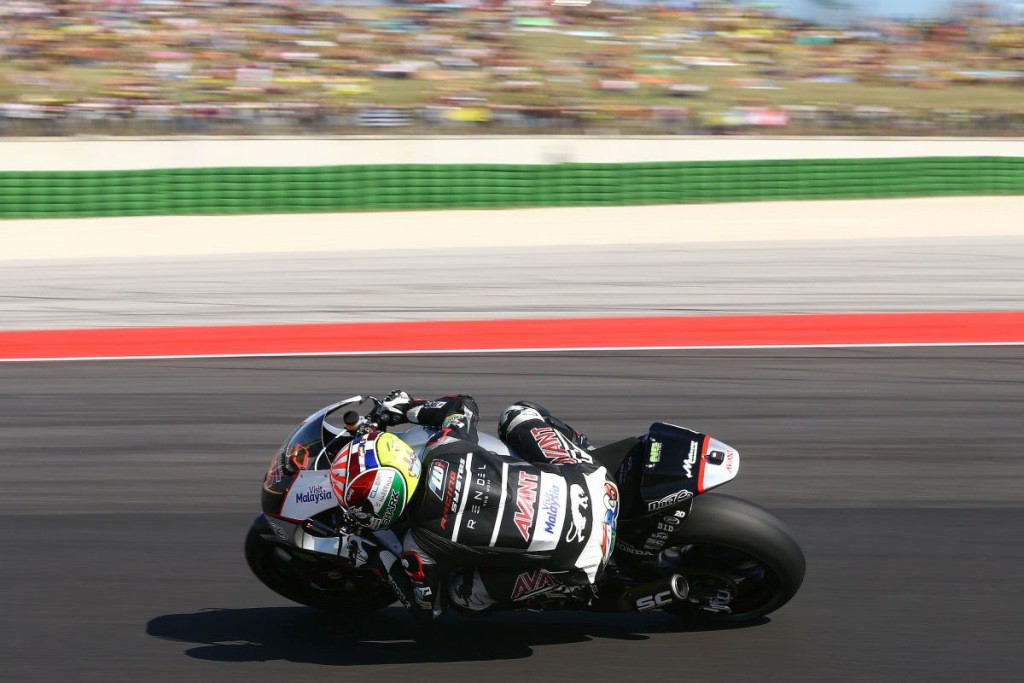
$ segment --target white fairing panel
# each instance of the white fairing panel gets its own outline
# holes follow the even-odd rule
[[[307,470],[299,473],[289,491],[282,507],[280,516],[284,518],[299,521],[305,520],[323,511],[338,506],[329,478],[330,470]]]
[[[585,573],[590,581],[594,582],[605,560],[606,545],[613,529],[607,528],[608,516],[609,511],[605,503],[607,470],[602,467],[595,472],[585,475],[587,488],[586,497],[588,509],[576,509],[577,501],[570,495],[569,505],[574,507],[569,512],[590,516],[589,525],[591,533],[575,565]]]
[[[340,545],[341,539],[337,537],[322,538],[300,532],[299,537],[299,547],[310,551],[332,555],[338,555],[340,551]]]
[[[703,492],[726,483],[736,477],[739,470],[740,458],[737,450],[722,442],[712,437],[707,437],[704,446],[704,453],[702,453],[698,483],[698,491]]]

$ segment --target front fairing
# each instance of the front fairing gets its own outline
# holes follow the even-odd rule
[[[298,519],[287,512],[299,513],[307,511],[309,501],[315,501],[318,512],[335,505],[327,470],[333,455],[343,444],[348,433],[345,429],[333,425],[328,418],[336,411],[344,407],[361,403],[362,397],[356,396],[349,399],[324,407],[308,417],[295,429],[272,459],[265,477],[261,499],[263,511],[267,514]],[[325,496],[324,490],[330,493],[329,505]]]
[[[329,468],[332,460],[353,435],[331,422],[331,416],[344,407],[355,406],[363,402],[362,396],[355,397],[327,406],[307,417],[289,437],[271,461],[264,482],[261,500],[263,512],[271,517],[300,522],[339,505],[329,477]],[[402,431],[392,432],[412,448],[417,457],[422,459],[426,445],[438,432],[435,428],[413,425]],[[478,442],[483,449],[502,454],[509,454],[509,450],[500,440],[486,433],[479,433]]]

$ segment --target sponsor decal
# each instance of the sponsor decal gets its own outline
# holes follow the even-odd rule
[[[573,457],[566,448],[559,434],[553,429],[549,427],[531,429],[531,434],[545,458],[558,465],[569,464],[577,464],[577,460]]]
[[[443,429],[460,428],[465,428],[468,424],[468,420],[466,415],[462,413],[456,413],[445,418],[441,425]]]
[[[286,532],[283,527],[276,523],[271,519],[267,518],[268,523],[271,528],[277,536],[283,540],[287,540],[288,536]]]
[[[333,494],[331,490],[321,485],[317,484],[306,490],[295,493],[294,502],[296,503],[317,504],[333,498]]]
[[[659,500],[648,503],[648,511],[654,511],[666,508],[691,498],[693,494],[689,491],[684,489],[669,495]]]
[[[569,508],[572,518],[572,522],[565,539],[568,542],[581,542],[585,540],[586,523],[587,517],[586,511],[590,509],[590,502],[589,497],[581,486],[577,484],[570,485]]]
[[[567,441],[563,435],[553,428],[547,427],[531,428],[531,435],[545,458],[555,465],[570,465],[582,463],[592,464],[593,460],[591,456]]]
[[[729,474],[733,474],[733,470],[735,457],[735,451],[726,451],[725,464],[725,468]]]
[[[466,462],[464,458],[463,460],[460,460],[455,479],[455,483],[453,488],[452,503],[452,508],[457,509],[459,501],[463,491],[463,481],[466,470]]]
[[[652,441],[650,447],[650,452],[648,462],[646,465],[647,468],[652,468],[661,461],[662,443],[657,441]]]
[[[686,459],[683,464],[683,468],[687,478],[693,478],[693,473],[692,469],[698,458],[698,445],[696,441],[691,441],[689,451]]]
[[[664,545],[664,541],[660,541],[653,538],[648,538],[645,542],[644,546],[645,550],[649,551],[653,554],[661,551]]]
[[[444,408],[447,402],[447,401],[443,399],[436,400],[430,401],[424,404],[423,408],[428,409],[437,409]]]
[[[676,526],[677,526],[681,523],[681,519],[673,515],[663,517],[661,521],[656,525],[658,530],[668,532],[670,533],[674,531]]]
[[[567,517],[566,504],[568,485],[564,478],[559,475],[548,472],[542,472],[539,477],[536,517],[530,540],[528,551],[533,552],[554,550],[561,543]]]
[[[418,479],[420,478],[422,464],[420,459],[415,452],[410,449],[409,454],[409,458],[407,464],[407,470],[413,478]]]
[[[615,544],[615,549],[620,550],[630,555],[647,556],[651,555],[647,551],[643,550],[624,542],[620,541]]]
[[[546,570],[541,569],[530,572],[526,572],[519,574],[514,585],[511,598],[514,601],[525,599],[550,591],[558,586],[559,582],[550,575]]]
[[[472,515],[478,515],[482,513],[484,509],[490,507],[492,488],[488,470],[488,465],[486,461],[482,459],[477,459],[476,472],[472,474],[473,487],[472,489],[472,500],[469,506],[469,513]],[[475,520],[469,520],[467,523],[467,528],[475,528]]]
[[[382,527],[388,527],[391,523],[398,503],[399,495],[399,491],[392,490],[392,492],[388,499],[386,506],[380,514]]]
[[[404,607],[408,608],[412,607],[403,590],[399,586],[393,576],[388,572],[384,572],[376,571],[378,575],[382,574],[391,588],[393,592]]]
[[[671,591],[664,591],[652,596],[647,596],[640,598],[636,601],[636,609],[641,612],[659,608],[672,602],[672,596]]]
[[[660,552],[664,547],[668,539],[670,533],[676,529],[671,526],[660,523],[656,525],[658,530],[651,534],[646,540],[644,546],[645,549],[654,553]]]
[[[543,518],[544,528],[547,533],[551,534],[560,533],[555,528],[557,523],[559,510],[561,501],[561,488],[556,484],[549,488],[541,502],[541,513]]]
[[[529,540],[530,536],[529,532],[534,520],[534,509],[537,499],[537,492],[538,476],[521,470],[518,479],[518,485],[516,499],[516,511],[514,515],[514,523],[524,540]]]
[[[448,470],[448,463],[440,460],[435,460],[431,463],[428,481],[428,489],[435,494],[439,500],[443,500],[444,486]]]
[[[380,468],[374,476],[374,481],[367,498],[375,511],[380,511],[386,504],[388,498],[397,486],[396,481],[400,476],[396,471],[390,468]]]
[[[463,458],[459,463],[457,471],[449,468],[448,473],[443,500],[442,518],[440,524],[440,529],[447,530],[449,518],[453,510],[457,508],[458,500],[461,495],[463,478],[465,470],[465,461]]]

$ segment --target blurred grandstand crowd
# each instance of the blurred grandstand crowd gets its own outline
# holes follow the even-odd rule
[[[346,0],[4,0],[0,5],[0,135],[176,134],[415,133],[704,133],[1024,135],[1024,27],[979,9],[943,22],[915,23],[873,19],[831,27],[794,20],[772,6],[721,2],[551,4],[546,1],[464,0],[460,3],[408,2],[368,5]]]

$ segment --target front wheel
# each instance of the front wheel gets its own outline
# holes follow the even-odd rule
[[[709,494],[695,500],[689,516],[669,540],[659,559],[659,564],[685,577],[690,585],[689,598],[685,601],[669,606],[668,610],[689,621],[724,623],[737,623],[751,621],[779,609],[794,596],[802,584],[806,567],[804,555],[788,526],[766,510],[745,500],[718,494]]]
[[[245,540],[245,556],[250,569],[261,582],[276,593],[292,601],[322,610],[337,612],[367,612],[387,606],[395,600],[390,588],[374,576],[331,564],[316,555],[267,539],[270,532],[261,514],[250,529]]]

